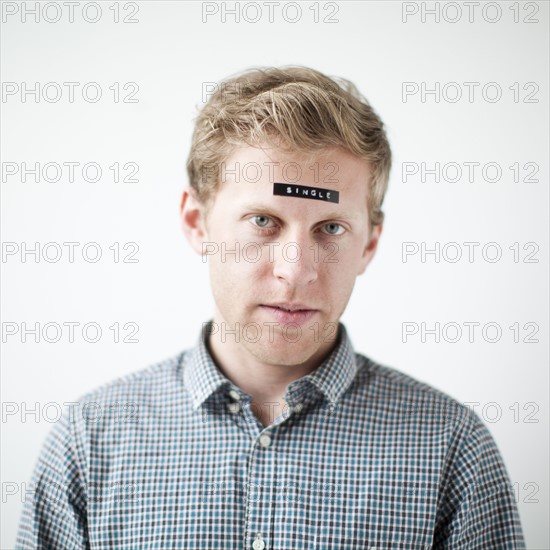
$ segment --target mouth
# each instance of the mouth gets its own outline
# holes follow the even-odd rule
[[[276,304],[262,304],[262,307],[267,307],[289,312],[310,311],[318,311],[313,308],[309,307],[305,305],[299,304],[278,303]]]
[[[319,310],[315,309],[303,304],[277,303],[279,304],[261,304],[260,307],[268,313],[270,317],[275,319],[282,324],[287,324],[302,325],[312,318]]]

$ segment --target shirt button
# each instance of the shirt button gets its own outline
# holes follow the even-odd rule
[[[260,538],[258,538],[254,540],[252,544],[252,548],[255,550],[263,550],[265,547],[265,542]]]
[[[235,390],[232,389],[228,392],[230,397],[236,401],[238,401],[241,399],[239,393]]]
[[[266,434],[262,434],[259,438],[259,442],[262,447],[269,447],[272,441],[272,440],[270,436]]]
[[[293,408],[293,412],[294,412],[298,413],[302,411],[303,407],[303,403],[299,402],[301,403],[297,403]]]
[[[231,413],[235,414],[239,412],[241,407],[240,408],[240,403],[236,402],[232,402],[227,404],[227,407]]]

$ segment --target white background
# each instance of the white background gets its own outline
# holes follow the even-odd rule
[[[356,350],[443,390],[461,402],[473,402],[495,438],[515,487],[528,549],[549,548],[548,511],[548,2],[481,4],[473,11],[473,22],[464,3],[439,3],[440,17],[420,12],[436,3],[366,2],[318,3],[319,23],[314,20],[313,2],[301,2],[301,15],[291,6],[277,6],[271,23],[267,6],[258,2],[240,17],[203,14],[208,2],[138,2],[137,23],[114,23],[113,2],[101,2],[102,15],[96,23],[85,22],[79,5],[72,24],[63,3],[60,22],[22,20],[22,4],[13,16],[4,1],[2,32],[2,80],[19,86],[17,95],[2,95],[2,162],[7,163],[99,163],[104,175],[96,184],[83,181],[79,167],[72,184],[65,173],[57,184],[7,175],[2,183],[2,241],[19,247],[78,241],[75,263],[68,262],[67,248],[58,263],[19,254],[2,258],[2,403],[2,548],[13,548],[25,483],[29,480],[40,448],[56,417],[55,403],[69,402],[101,384],[172,355],[196,343],[202,322],[211,318],[212,306],[206,266],[186,245],[178,220],[180,194],[187,183],[185,167],[196,108],[202,106],[204,85],[253,66],[299,64],[353,80],[386,123],[394,155],[394,166],[385,203],[386,221],[377,256],[357,283],[344,319]],[[6,327],[67,322],[98,323],[104,332],[98,343],[86,343],[77,327],[73,344],[65,331],[57,344],[6,334]],[[464,245],[462,260],[452,263],[455,251],[447,247],[439,262],[416,254],[402,261],[403,242],[428,245],[480,242],[470,263]],[[465,172],[459,181],[434,181],[434,175],[402,177],[403,162],[434,164],[459,163]],[[402,338],[403,322],[463,326],[462,338],[451,344],[452,329],[435,344],[433,335]],[[59,102],[20,96],[23,83],[30,87],[56,81],[64,92]],[[138,183],[113,183],[112,164],[134,162],[139,166]],[[139,343],[114,343],[110,325],[137,323]],[[137,263],[114,262],[110,245],[137,242]],[[110,87],[119,82],[122,100],[125,82],[138,83],[137,103],[115,102]],[[446,91],[439,96],[401,95],[404,81]],[[100,244],[104,256],[96,264],[82,260],[82,245],[92,242]],[[82,88],[87,82],[98,82],[104,95],[96,104],[83,99]],[[490,321],[502,327],[501,341],[493,343],[482,337],[481,327]],[[502,259],[492,263],[482,256],[482,246],[491,241],[502,247]],[[499,182],[486,181],[480,167],[492,161],[503,170]],[[524,243],[536,243],[536,263],[525,263]],[[525,323],[536,323],[538,343],[526,343]],[[464,162],[479,162],[473,182],[469,182]],[[480,322],[473,342],[469,342],[465,322]],[[63,82],[79,82],[72,104]],[[482,88],[491,81],[501,87],[503,97],[493,102],[495,86]],[[130,15],[132,3],[120,3],[120,19]],[[529,182],[526,162],[539,169]],[[514,182],[513,163],[520,163],[519,182]],[[472,102],[464,82],[475,82]],[[508,248],[519,242],[519,262]],[[518,344],[510,327],[516,323],[520,328]],[[56,17],[55,5],[45,16],[51,20]],[[457,82],[464,95],[454,102],[457,86]],[[257,6],[262,18],[253,24]]]

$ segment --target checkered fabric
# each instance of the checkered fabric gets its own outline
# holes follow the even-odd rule
[[[313,372],[289,384],[285,398],[288,408],[265,428],[254,415],[250,396],[222,375],[210,356],[206,342],[208,330],[202,331],[196,346],[174,357],[117,380],[83,397],[78,405],[71,405],[51,432],[42,451],[31,482],[36,491],[26,501],[17,540],[19,549],[251,549],[255,550],[402,549],[524,549],[524,540],[511,484],[496,443],[479,417],[449,396],[398,371],[354,352],[344,325],[339,325],[337,344],[330,356]]]

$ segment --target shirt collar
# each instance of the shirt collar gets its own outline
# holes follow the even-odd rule
[[[329,356],[311,373],[289,384],[287,391],[290,401],[296,396],[303,393],[307,384],[311,384],[322,393],[333,406],[348,388],[355,377],[358,367],[354,350],[344,325],[339,322],[338,327],[338,343]],[[240,389],[224,376],[215,364],[207,347],[206,341],[210,332],[212,321],[204,323],[196,345],[184,357],[185,363],[183,373],[184,384],[192,399],[193,409],[197,410],[209,397],[226,386],[236,389]]]

